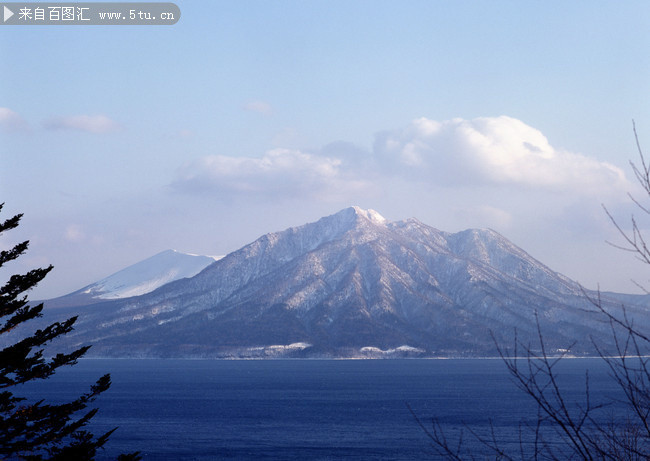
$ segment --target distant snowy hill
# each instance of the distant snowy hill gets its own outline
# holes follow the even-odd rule
[[[109,300],[126,298],[146,294],[170,282],[184,278],[192,277],[220,258],[182,253],[175,250],[167,250],[130,266],[68,295],[46,302],[47,307],[80,305]]]
[[[492,229],[472,229],[456,233],[444,232],[413,219],[391,223],[374,211],[351,207],[316,222],[265,235],[208,266],[195,276],[170,282],[142,296],[117,299],[106,299],[144,291],[163,279],[168,270],[149,272],[151,263],[108,281],[102,281],[80,290],[87,295],[104,296],[103,302],[59,313],[80,316],[74,331],[65,336],[72,346],[94,344],[90,354],[102,356],[173,357],[385,357],[422,356],[493,356],[497,354],[491,334],[501,344],[512,345],[515,328],[521,341],[536,343],[538,322],[544,332],[549,351],[564,349],[575,342],[574,351],[579,354],[595,354],[590,337],[596,337],[605,347],[610,327],[597,316],[580,285],[545,266]],[[626,297],[627,313],[641,329],[650,326],[647,297]],[[622,298],[603,293],[603,306],[617,312]]]

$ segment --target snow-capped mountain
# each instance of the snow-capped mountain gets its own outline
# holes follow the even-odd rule
[[[474,229],[452,234],[438,230],[413,219],[390,223],[375,211],[352,207],[309,224],[266,235],[208,266],[193,277],[171,282],[145,295],[106,302],[70,311],[81,314],[74,332],[67,336],[77,344],[93,344],[94,355],[123,356],[205,356],[215,357],[244,356],[471,356],[496,355],[490,331],[499,343],[511,344],[515,327],[523,340],[536,338],[536,316],[546,336],[548,348],[563,348],[576,341],[576,353],[593,353],[589,335],[606,335],[607,325],[587,310],[594,310],[578,284],[556,273],[492,230]],[[647,306],[628,306],[628,314],[635,317],[638,325],[650,325]],[[607,308],[618,309],[618,301],[604,297],[603,302]]]
[[[67,306],[89,304],[109,300],[126,298],[146,294],[170,282],[184,278],[192,277],[220,258],[182,253],[175,250],[166,250],[151,257],[132,265],[98,281],[62,297],[47,302],[47,306]]]

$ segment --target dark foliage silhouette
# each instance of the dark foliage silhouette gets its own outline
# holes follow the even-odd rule
[[[43,304],[32,305],[28,302],[26,292],[35,286],[53,269],[50,267],[35,269],[21,275],[12,275],[0,290],[0,384],[0,459],[53,460],[91,460],[106,442],[115,429],[97,437],[83,428],[97,412],[96,408],[86,409],[100,394],[108,389],[111,383],[108,373],[98,379],[88,392],[70,402],[62,404],[49,404],[42,400],[32,400],[15,394],[23,383],[49,378],[59,367],[73,365],[88,351],[89,345],[67,353],[58,353],[49,358],[51,341],[72,331],[76,316],[61,322],[56,322],[35,331],[28,329],[29,322],[42,316]],[[28,245],[26,241],[0,252],[0,267],[16,259],[27,251]],[[0,222],[0,233],[16,228],[19,224],[22,213]],[[119,460],[138,460],[139,454],[120,455]]]

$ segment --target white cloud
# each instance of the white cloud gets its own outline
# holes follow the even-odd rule
[[[316,151],[280,148],[268,151],[260,157],[207,156],[182,166],[173,185],[178,190],[202,193],[208,191],[231,194],[266,194],[271,197],[284,196],[330,198],[334,196],[356,203],[360,195],[403,195],[398,184],[410,184],[421,194],[432,188],[443,188],[456,194],[463,188],[471,192],[482,186],[483,193],[501,191],[508,194],[520,194],[527,190],[556,196],[559,191],[569,197],[600,201],[613,198],[623,199],[628,191],[634,188],[620,168],[587,156],[555,148],[541,132],[516,119],[503,116],[479,118],[471,120],[455,119],[441,122],[424,118],[415,120],[403,129],[377,133],[372,151],[344,142],[333,142]],[[512,218],[495,208],[486,207],[472,211],[486,221],[508,225]],[[483,197],[474,193],[474,199],[480,201]],[[474,203],[479,208],[486,203]]]
[[[583,155],[554,148],[540,131],[514,118],[503,116],[479,118],[471,120],[456,119],[440,122],[424,118],[417,119],[404,129],[379,133],[374,143],[374,153],[381,169],[450,185],[477,184],[508,184],[564,191],[568,190],[587,195],[603,190],[621,192],[630,188],[624,173],[619,167]]]
[[[272,106],[267,102],[258,100],[248,102],[243,106],[246,111],[256,112],[265,115],[270,115],[273,111]]]
[[[82,131],[95,134],[100,134],[117,131],[121,128],[119,124],[105,115],[75,115],[77,116],[55,117],[51,118],[45,121],[43,125],[46,129],[55,130],[73,130]]]
[[[0,130],[7,132],[11,132],[22,131],[28,128],[28,124],[20,115],[6,107],[0,107]]]
[[[296,150],[278,148],[266,152],[261,158],[241,157],[232,157],[220,155],[207,156],[187,164],[181,168],[178,179],[173,185],[177,189],[200,192],[209,191],[224,193],[267,194],[273,196],[299,194],[326,197],[354,189],[362,189],[366,183],[357,178],[345,177],[341,170],[342,161],[336,158],[317,155]]]

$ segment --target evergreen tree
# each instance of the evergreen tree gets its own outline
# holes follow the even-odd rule
[[[71,331],[77,317],[60,322],[56,322],[34,332],[24,333],[23,323],[42,316],[43,304],[30,305],[24,293],[34,287],[53,269],[50,267],[32,270],[23,275],[13,275],[5,285],[0,288],[0,348],[0,401],[0,459],[53,460],[89,460],[94,458],[97,450],[104,445],[114,429],[98,437],[83,429],[98,409],[83,410],[110,386],[110,374],[103,375],[86,393],[69,403],[52,405],[42,401],[31,402],[14,394],[17,385],[50,377],[61,366],[76,364],[78,359],[86,353],[90,346],[86,346],[69,353],[59,353],[51,357],[45,357],[45,349],[54,339]],[[0,267],[24,254],[28,247],[28,240],[0,253]],[[0,223],[0,234],[17,227],[23,215],[19,214]],[[7,341],[8,333],[20,326],[21,339]],[[126,460],[140,459],[138,454],[122,455],[117,459]],[[0,204],[1,211],[4,204]]]

